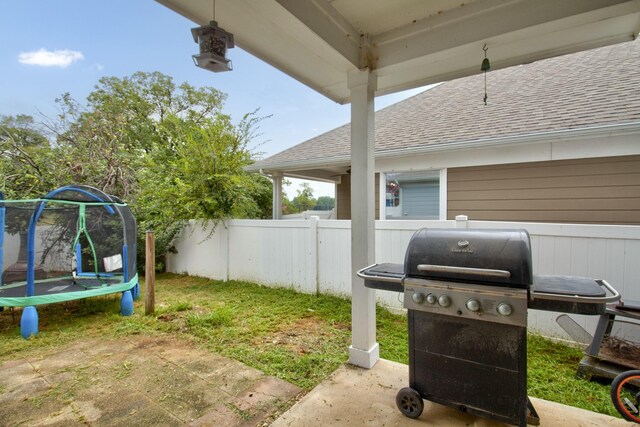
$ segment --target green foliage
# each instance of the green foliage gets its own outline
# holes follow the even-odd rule
[[[318,197],[316,206],[315,206],[314,210],[319,210],[324,211],[333,209],[335,206],[335,198],[327,196],[321,196],[319,197]]]
[[[298,212],[303,212],[309,210],[313,210],[315,207],[317,202],[313,197],[313,190],[308,183],[305,182],[301,184],[303,190],[297,189],[297,196],[293,198],[292,203],[296,208]]]
[[[290,200],[285,196],[283,197],[282,206],[282,213],[286,215],[289,214],[293,214],[298,213],[298,208],[294,205],[292,201]]]
[[[56,181],[56,170],[60,166],[54,163],[55,159],[49,141],[46,137],[42,128],[37,125],[31,116],[19,115],[15,117],[7,116],[0,116],[0,176],[2,180],[0,189],[7,199],[19,197],[37,197],[51,190],[51,185]]]
[[[206,220],[215,227],[220,221],[232,218],[269,218],[271,214],[271,182],[263,176],[245,173],[243,168],[254,162],[249,145],[255,137],[255,130],[261,119],[254,113],[247,114],[236,124],[222,110],[227,95],[211,87],[198,88],[186,83],[176,85],[171,77],[158,72],[148,73],[138,72],[126,78],[106,77],[99,80],[84,107],[66,93],[56,100],[61,113],[41,127],[30,116],[0,117],[0,173],[3,178],[2,188],[7,198],[39,197],[55,188],[72,183],[90,185],[128,201],[138,221],[139,237],[139,255],[144,251],[144,231],[154,229],[156,240],[157,265],[162,268],[164,254],[172,249],[171,242],[189,219]]]
[[[297,190],[297,195],[290,200],[286,197],[283,198],[283,204],[282,206],[283,214],[293,214],[311,210],[321,211],[332,210],[335,206],[335,200],[333,197],[325,196],[321,196],[316,200],[313,196],[313,190],[307,182],[301,184],[302,188]],[[290,185],[291,183],[285,180],[284,185]]]

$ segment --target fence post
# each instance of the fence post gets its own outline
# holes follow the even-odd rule
[[[318,275],[318,257],[319,251],[318,226],[319,216],[313,215],[309,217],[309,267],[308,271],[309,277],[309,289],[315,289],[316,294],[320,294],[320,287]]]
[[[456,224],[456,228],[467,228],[468,226],[468,216],[464,215],[457,215],[455,218]]]
[[[155,309],[155,247],[154,230],[147,230],[146,233],[145,260],[145,284],[146,288],[145,297],[145,315],[153,314]]]
[[[222,272],[222,280],[226,282],[229,280],[229,251],[230,249],[229,234],[231,234],[231,226],[230,221],[225,221],[218,224],[218,228],[219,234],[218,234],[220,245],[220,254],[223,258],[219,261],[221,266]]]

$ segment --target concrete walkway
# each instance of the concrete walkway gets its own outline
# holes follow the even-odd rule
[[[301,392],[299,388],[230,359],[198,349],[187,341],[164,337],[135,337],[109,341],[93,339],[84,340],[67,347],[61,352],[38,357],[15,360],[0,365],[0,426],[124,426],[176,426],[181,425],[204,426],[249,426],[268,425]]]
[[[330,378],[319,385],[273,423],[272,427],[294,426],[299,427],[334,426],[386,426],[472,426],[481,427],[504,426],[504,424],[462,413],[444,406],[425,401],[425,410],[418,420],[407,419],[395,406],[395,395],[399,389],[408,385],[408,366],[384,360],[380,360],[372,369],[366,370],[347,365],[340,368]],[[632,426],[636,424],[612,417],[538,399],[532,398],[532,402],[541,419],[540,427],[560,427]]]

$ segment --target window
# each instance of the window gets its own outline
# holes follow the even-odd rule
[[[440,219],[440,171],[424,171],[422,172],[413,172],[387,173],[385,179],[385,186],[386,192],[384,208],[385,208],[385,219]]]

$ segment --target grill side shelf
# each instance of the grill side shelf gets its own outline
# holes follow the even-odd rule
[[[619,292],[604,280],[595,280],[595,283],[599,286],[609,291],[610,295],[600,296],[595,297],[591,296],[585,296],[577,294],[572,294],[536,291],[532,289],[530,293],[532,299],[540,299],[557,301],[574,302],[579,303],[602,304],[620,301],[620,296]]]
[[[608,303],[619,301],[621,297],[618,291],[606,281],[567,276],[536,276],[530,291],[529,308],[548,311],[553,311],[576,314],[595,315],[604,314]]]
[[[357,271],[357,276],[363,278],[365,286],[369,288],[397,292],[404,292],[403,280],[404,278],[404,266],[401,264],[374,264]]]

